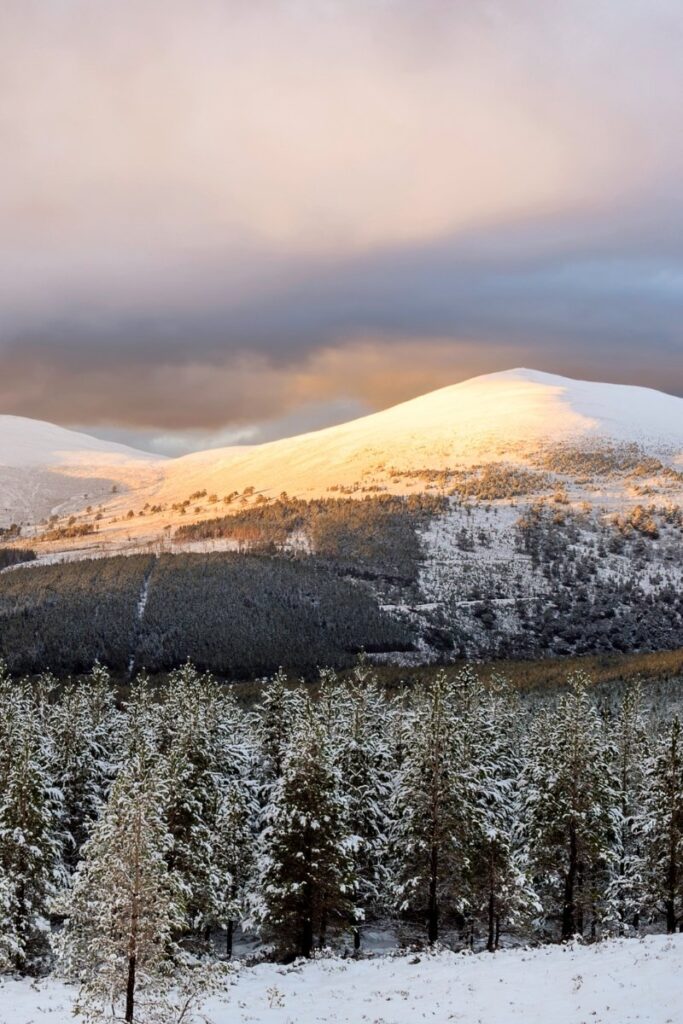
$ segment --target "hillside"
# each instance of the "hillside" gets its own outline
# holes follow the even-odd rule
[[[497,476],[493,497],[540,494],[560,485],[568,491],[570,500],[613,508],[637,504],[644,495],[661,493],[678,502],[683,496],[683,399],[642,388],[576,381],[530,370],[518,369],[474,378],[345,424],[267,444],[210,450],[167,461],[43,424],[3,417],[0,426],[0,482],[4,484],[0,520],[27,523],[26,536],[40,535],[39,521],[51,513],[68,517],[98,505],[97,535],[84,542],[89,546],[122,547],[167,536],[169,527],[277,498],[283,492],[303,499],[331,495],[400,494],[460,490],[463,479]]]
[[[228,610],[238,601],[245,644],[274,598],[287,592],[288,571],[280,562],[299,560],[310,591],[311,629],[321,600],[352,584],[358,606],[373,608],[371,633],[358,628],[357,618],[326,621],[330,637],[346,636],[325,650],[328,661],[341,664],[363,645],[379,660],[419,663],[454,658],[514,658],[670,649],[683,646],[683,400],[646,389],[572,381],[532,371],[517,370],[476,378],[344,425],[264,445],[205,452],[167,462],[40,424],[22,424],[3,438],[6,466],[0,468],[5,523],[24,523],[0,535],[0,545],[12,546],[0,576],[0,607],[17,636],[27,628],[26,595],[36,581],[35,616],[55,615],[50,591],[58,576],[31,576],[44,562],[138,553],[162,555],[162,567],[168,554],[194,555],[166,570],[152,572],[150,617],[158,587],[171,586],[195,647],[180,650],[166,625],[141,623],[164,638],[159,665],[190,655],[203,661],[208,621],[214,633],[230,629]],[[207,653],[206,664],[224,671],[246,670],[245,658],[229,645],[230,651]],[[107,593],[109,569],[83,569],[92,600]],[[13,583],[8,578],[19,549],[33,549],[37,556]],[[72,584],[65,579],[64,614],[77,632],[79,601],[68,596]],[[227,578],[249,577],[251,590],[246,606]],[[289,661],[286,650],[274,650],[258,669]],[[130,594],[126,601],[138,600],[131,566]],[[217,605],[215,587],[228,588]]]
[[[0,415],[0,467],[24,468],[30,466],[56,466],[106,463],[113,464],[156,461],[156,457],[124,445],[95,438],[86,434],[65,429],[56,425],[23,417]]]
[[[392,483],[392,468],[401,471],[432,469],[507,459],[515,463],[548,446],[575,442],[587,448],[597,443],[637,444],[651,452],[662,452],[683,464],[683,399],[642,388],[575,381],[531,370],[519,369],[479,377],[425,395],[368,417],[306,435],[254,447],[238,447],[194,454],[168,464],[160,497],[169,500],[198,485],[221,490],[252,486],[273,495],[284,489],[296,495],[317,495],[335,485],[349,486],[358,481]]]
[[[0,529],[14,523],[33,524],[52,514],[70,514],[109,497],[112,493],[148,485],[158,477],[154,469],[159,461],[157,457],[120,444],[105,441],[48,423],[15,416],[0,415]]]
[[[258,446],[244,446],[196,453],[167,463],[161,487],[154,489],[154,502],[169,505],[201,490],[222,494],[249,488],[272,499],[284,490],[299,497],[316,497],[328,493],[365,493],[378,490],[408,494],[425,489],[429,472],[494,463],[531,467],[546,450],[576,446],[587,451],[604,445],[635,446],[663,457],[667,463],[683,466],[683,400],[642,388],[581,382],[523,369],[483,376],[430,393],[376,414],[324,430]]]

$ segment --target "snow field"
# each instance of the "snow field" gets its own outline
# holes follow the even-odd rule
[[[333,958],[284,967],[272,964],[241,968],[225,1000],[212,999],[203,1010],[214,1024],[414,1024],[419,1022],[473,1024],[682,1024],[683,1018],[683,935],[669,936],[658,935],[635,939],[612,940],[593,945],[557,946],[470,955],[447,952],[407,954],[356,961]],[[34,982],[26,980],[6,980],[0,987],[0,1024],[72,1024],[73,989],[57,980]]]

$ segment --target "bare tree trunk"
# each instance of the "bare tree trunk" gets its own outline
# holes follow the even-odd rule
[[[675,932],[676,928],[675,904],[673,899],[668,899],[665,901],[666,915],[666,923],[667,933],[672,934]]]
[[[301,945],[300,951],[302,956],[309,959],[312,955],[314,942],[313,925],[310,915],[307,915],[302,922]]]
[[[437,845],[433,844],[431,848],[430,865],[429,895],[428,916],[428,941],[430,945],[434,944],[438,939],[438,930],[439,926],[438,913],[437,887],[438,875],[438,852]]]
[[[584,932],[584,909],[583,900],[584,878],[584,867],[583,863],[579,863],[577,869],[577,879],[578,901],[575,900],[576,908],[575,914],[576,918],[576,931],[582,936]]]
[[[134,1020],[134,1004],[136,980],[136,957],[134,954],[128,957],[128,971],[126,991],[126,1003],[124,1020],[127,1024],[131,1024]]]
[[[226,941],[226,954],[229,960],[231,959],[233,954],[233,943],[234,923],[232,919],[227,922]]]
[[[496,948],[496,942],[495,938],[496,928],[495,899],[492,890],[489,895],[488,908],[488,926],[487,947],[487,951],[494,952]]]

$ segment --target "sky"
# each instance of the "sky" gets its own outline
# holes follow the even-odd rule
[[[224,444],[258,442],[336,423],[481,373],[522,366],[583,378],[642,384],[683,396],[683,5],[679,0],[188,0],[1,0],[0,16],[0,412],[46,419],[169,455]]]

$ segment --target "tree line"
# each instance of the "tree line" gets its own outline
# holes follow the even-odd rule
[[[470,668],[388,695],[362,659],[347,677],[324,669],[316,686],[289,684],[282,673],[264,682],[258,704],[241,708],[235,693],[187,664],[156,689],[142,676],[119,703],[106,670],[97,666],[83,682],[59,685],[47,674],[31,685],[0,671],[0,961],[3,970],[38,974],[55,966],[81,985],[80,1005],[93,1021],[112,1002],[132,1021],[137,1002],[192,998],[199,991],[222,982],[215,963],[233,958],[235,933],[255,934],[275,958],[308,957],[329,943],[361,952],[368,925],[389,921],[412,943],[445,941],[496,950],[503,937],[542,941],[633,933],[646,926],[683,927],[683,738],[677,717],[658,725],[644,712],[637,684],[628,690],[617,712],[603,713],[590,698],[585,679],[577,675],[557,700],[532,709],[499,676],[484,684]]]

